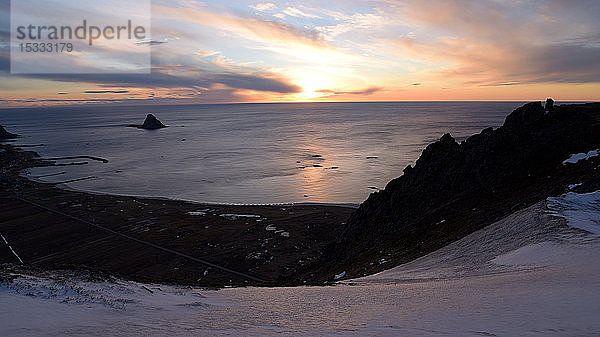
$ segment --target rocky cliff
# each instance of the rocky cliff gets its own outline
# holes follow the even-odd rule
[[[595,157],[573,164],[564,162],[572,154],[583,153],[600,148],[600,103],[551,106],[546,110],[539,101],[522,106],[507,116],[503,125],[496,130],[489,128],[459,143],[448,133],[427,147],[413,167],[407,166],[400,177],[389,182],[385,189],[374,193],[352,214],[337,244],[330,247],[316,267],[315,279],[328,279],[333,272],[346,271],[346,277],[355,277],[379,271],[414,259],[447,245],[512,213],[553,195],[558,195],[568,190],[569,185],[583,183],[577,189],[600,189],[600,157]]]

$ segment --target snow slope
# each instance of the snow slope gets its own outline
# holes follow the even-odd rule
[[[76,272],[34,273],[16,268],[0,273],[11,280],[0,284],[0,336],[144,335],[196,336],[201,335],[329,335],[352,336],[377,335],[427,336],[446,335],[475,336],[600,336],[600,238],[575,227],[582,218],[569,213],[584,208],[587,218],[600,219],[598,208],[590,207],[591,198],[580,195],[567,195],[548,201],[552,210],[543,202],[518,212],[459,241],[412,262],[369,277],[344,282],[332,287],[266,288],[228,288],[219,291],[143,284],[112,279],[108,280]],[[553,206],[574,199],[580,200],[562,208]]]

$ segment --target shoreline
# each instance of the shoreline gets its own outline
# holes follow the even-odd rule
[[[598,104],[570,105],[546,111],[540,102],[532,102],[513,110],[498,129],[488,128],[459,142],[448,134],[426,147],[414,167],[407,166],[402,175],[388,183],[385,189],[372,194],[358,209],[337,205],[308,204],[268,205],[237,205],[213,203],[198,203],[161,198],[150,198],[89,193],[59,187],[55,184],[35,182],[19,174],[23,169],[54,164],[12,145],[0,145],[0,196],[7,201],[5,214],[0,214],[0,231],[27,262],[41,263],[47,267],[82,266],[140,280],[214,286],[268,285],[272,286],[320,285],[377,273],[411,261],[441,248],[518,210],[567,191],[586,192],[598,190],[598,158],[587,151],[597,148]],[[577,164],[566,165],[565,159],[581,152],[590,159]],[[15,260],[6,252],[0,251],[0,262]]]
[[[354,209],[347,205],[299,204],[259,205],[235,205],[199,203],[175,199],[117,195],[82,191],[58,184],[37,181],[19,173],[28,168],[53,165],[52,161],[41,158],[35,152],[22,149],[10,143],[0,143],[2,162],[0,169],[0,198],[4,199],[8,210],[0,216],[0,232],[8,238],[25,263],[46,269],[82,268],[106,273],[132,280],[215,287],[256,285],[263,286],[301,285],[299,279],[310,279],[307,266],[318,260],[326,246],[335,241],[342,231],[346,220]],[[17,263],[11,255],[2,247],[0,251],[0,263]],[[104,228],[92,228],[100,223]]]
[[[313,206],[336,207],[340,207],[356,209],[360,206],[360,203],[356,203],[318,202],[292,202],[270,203],[230,203],[212,202],[198,201],[186,199],[181,199],[172,197],[156,196],[148,196],[132,194],[124,194],[98,191],[81,189],[65,185],[65,184],[79,180],[72,180],[65,182],[51,183],[53,182],[47,182],[35,177],[20,174],[21,177],[34,182],[42,184],[51,184],[56,186],[60,189],[100,196],[107,196],[149,199],[160,201],[171,201],[211,206],[240,206],[251,207],[274,206],[284,207],[299,206]],[[91,178],[89,177],[85,177],[84,179]],[[21,146],[13,146],[17,148]],[[58,185],[63,185],[65,186],[57,186]]]

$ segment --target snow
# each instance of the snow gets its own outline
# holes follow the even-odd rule
[[[25,271],[17,271],[8,275],[13,281],[0,281],[0,336],[8,336],[89,335],[94,336],[121,335],[121,330],[126,335],[165,335],[186,330],[186,322],[177,321],[182,313],[187,313],[188,317],[209,307],[224,309],[230,304],[221,302],[217,293],[204,294],[204,290],[162,285],[148,285],[120,280],[100,280],[90,276],[67,272],[61,272],[38,275]]]
[[[554,216],[565,218],[570,226],[585,230],[600,236],[600,191],[590,193],[580,194],[574,192],[570,192],[562,196],[555,198],[548,198],[548,207]]]
[[[339,274],[334,275],[334,280],[338,280],[342,278],[346,275],[346,272],[345,271]]]
[[[587,252],[575,246],[565,245],[554,242],[542,242],[525,246],[505,254],[499,256],[493,259],[492,263],[505,266],[525,266],[534,267],[563,266],[568,265],[573,258],[577,255],[585,254]],[[583,255],[581,258],[585,258]]]
[[[575,164],[582,160],[587,160],[593,157],[595,157],[599,155],[600,148],[596,150],[592,150],[587,153],[583,153],[573,154],[567,160],[563,161],[562,165],[566,165],[567,163],[571,163]]]
[[[204,211],[190,211],[192,212],[187,212],[188,215],[197,216],[202,216],[206,215],[206,212]]]
[[[258,218],[262,217],[260,215],[244,214],[222,214],[219,216],[224,217],[230,220],[235,220],[239,218]]]
[[[582,183],[578,183],[576,184],[572,184],[568,185],[569,190],[570,189],[573,189],[582,185]]]
[[[20,257],[14,250],[5,237],[1,234],[0,235],[0,236],[13,255],[18,259],[21,264],[23,264],[23,260]]]
[[[216,335],[249,336],[279,335],[408,336],[593,336],[600,331],[600,254],[600,238],[578,229],[578,221],[600,217],[600,211],[593,207],[585,210],[586,217],[571,217],[562,208],[550,214],[546,204],[551,205],[554,201],[548,200],[529,207],[424,257],[375,275],[336,283],[330,287],[232,288],[217,290],[138,283],[114,279],[107,280],[61,273],[32,273],[17,266],[0,268],[0,279],[14,279],[0,283],[0,336],[67,336],[71,335],[104,336],[174,335],[181,336]],[[594,194],[568,195],[558,198],[562,203],[572,201],[567,210],[581,211],[597,200]],[[347,274],[341,273],[335,276],[342,279]]]
[[[265,227],[266,232],[267,231],[274,231],[274,233],[278,234],[284,237],[290,237],[290,233],[286,231],[281,229],[277,229],[277,227],[273,225],[269,225]]]

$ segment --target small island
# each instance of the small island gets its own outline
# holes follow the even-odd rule
[[[129,127],[135,127],[140,129],[153,130],[164,128],[168,127],[161,122],[152,114],[148,114],[142,125],[129,125]]]

